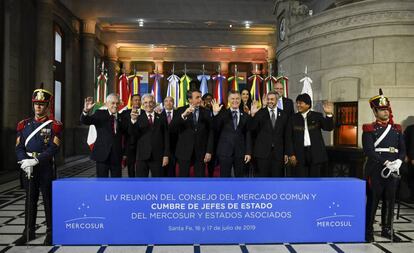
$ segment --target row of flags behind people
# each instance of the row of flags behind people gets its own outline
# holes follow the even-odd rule
[[[244,81],[244,77],[240,76],[236,64],[233,75],[228,77],[221,73],[220,66],[217,73],[211,76],[205,73],[204,65],[202,65],[202,74],[197,75],[197,79],[200,83],[200,90],[203,95],[208,93],[208,81],[213,79],[213,97],[220,103],[224,103],[224,84],[227,80],[229,84],[229,90],[235,90],[240,91],[240,83]],[[142,83],[144,76],[135,71],[134,75],[127,75],[123,70],[118,76],[116,88],[116,92],[119,96],[122,103],[121,111],[126,109],[131,108],[131,99],[132,95],[148,93],[148,83]],[[273,89],[274,85],[279,82],[284,86],[284,96],[288,97],[288,77],[283,75],[275,76],[272,75],[272,64],[269,65],[268,75],[263,78],[259,73],[257,63],[255,69],[252,75],[248,79],[251,84],[250,92],[252,100],[255,101],[261,106],[261,95],[266,94]],[[167,82],[167,91],[166,96],[173,97],[175,107],[185,106],[188,102],[186,96],[187,92],[190,88],[191,77],[187,75],[186,67],[184,70],[184,75],[180,77],[175,74],[173,66],[171,75],[166,78]],[[105,67],[103,63],[96,81],[95,96],[96,104],[94,110],[102,109],[106,109],[105,104],[108,93],[108,78]],[[165,77],[156,68],[154,73],[149,75],[153,82],[151,92],[154,96],[157,104],[162,105],[163,99],[161,95],[161,80]],[[303,83],[303,88],[301,93],[308,93],[313,101],[312,87],[311,89],[312,80],[307,74],[307,66],[305,72],[305,77],[299,81]],[[91,124],[88,135],[87,142],[92,150],[96,138],[96,129]]]
[[[206,74],[203,66],[202,74],[196,76],[196,78],[200,84],[200,90],[203,95],[209,92],[208,83],[211,79],[213,82],[212,92],[214,98],[220,103],[224,103],[225,97],[224,84],[228,81],[228,90],[233,90],[240,91],[241,85],[245,86],[246,82],[245,77],[239,75],[236,64],[233,76],[227,77],[218,70],[218,73],[211,75]],[[270,70],[268,76],[264,77],[260,75],[256,64],[256,69],[251,76],[247,78],[251,84],[250,91],[253,100],[258,101],[261,105],[261,96],[268,93],[272,89],[276,82],[281,82],[284,87],[284,96],[287,97],[288,85],[288,78],[283,75],[277,77],[272,75]],[[120,96],[124,108],[131,108],[131,95],[140,94],[148,93],[147,83],[144,90],[141,83],[143,76],[138,74],[128,76],[126,73],[120,73],[116,89],[116,93]],[[171,76],[166,77],[167,83],[167,89],[166,96],[174,98],[175,107],[183,106],[187,104],[186,94],[190,87],[190,83],[192,79],[185,70],[183,75],[180,77],[175,74],[173,68]],[[108,77],[102,70],[97,81],[96,94],[97,106],[102,106],[108,93],[107,84]],[[163,99],[161,95],[161,80],[165,77],[156,69],[153,74],[148,75],[152,81],[151,94],[155,96],[156,103],[162,105]]]

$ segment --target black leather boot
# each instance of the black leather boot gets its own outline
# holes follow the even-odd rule
[[[43,243],[43,245],[47,246],[51,246],[52,244],[52,237],[51,233],[47,233],[45,239]]]
[[[369,243],[374,242],[374,236],[372,232],[367,232],[365,236],[365,241]]]
[[[390,240],[391,240],[391,229],[389,228],[383,228],[381,234],[381,236]],[[393,242],[400,242],[403,240],[399,237],[394,233],[393,232],[392,237]]]
[[[399,242],[403,241],[394,233],[391,233],[391,227],[393,226],[394,206],[394,201],[386,200],[388,201],[382,201],[385,202],[385,208],[382,209],[383,213],[382,214],[382,229],[381,236],[390,240],[391,240],[391,236],[394,243],[395,242]]]
[[[29,235],[26,235],[28,234],[24,232],[22,236],[15,241],[14,244],[17,246],[25,245],[28,241],[34,240],[36,238],[34,233],[29,233]]]

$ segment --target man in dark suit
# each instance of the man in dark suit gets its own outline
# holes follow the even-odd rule
[[[270,91],[266,97],[266,107],[259,110],[257,101],[253,102],[251,110],[252,119],[250,126],[251,131],[255,134],[256,138],[254,144],[253,155],[256,160],[256,163],[259,177],[282,177],[284,174],[283,166],[287,161],[287,156],[291,154],[291,137],[288,133],[288,115],[283,111],[277,108],[278,93],[274,91]]]
[[[212,101],[214,118],[213,119],[213,127],[218,136],[219,136],[216,154],[217,154],[220,166],[221,174],[220,172],[221,177],[230,177],[232,166],[234,169],[234,173],[235,177],[242,177],[244,173],[245,164],[251,160],[251,135],[248,126],[251,118],[248,114],[241,111],[239,109],[241,101],[241,94],[237,91],[230,91],[228,97],[228,101],[230,105],[230,109],[222,109],[223,105],[221,105],[214,100]]]
[[[135,177],[136,152],[136,148],[137,142],[136,137],[128,134],[128,131],[124,136],[124,155],[123,160],[126,160],[126,164],[128,168],[128,177]],[[133,109],[137,110],[138,114],[140,114],[141,110],[141,97],[139,94],[135,94],[131,96],[131,105]],[[132,109],[129,109],[125,110],[120,114],[121,118],[124,122],[130,122],[130,116]]]
[[[109,94],[106,99],[106,105],[107,109],[98,109],[91,115],[89,114],[95,104],[92,97],[85,98],[85,101],[83,111],[80,117],[81,124],[96,126],[97,136],[91,155],[92,160],[96,161],[97,177],[108,177],[109,175],[112,177],[121,177],[122,145],[122,136],[126,131],[128,123],[124,122],[118,114],[118,107],[120,103],[119,97],[115,94]]]
[[[159,114],[154,112],[155,102],[153,95],[149,94],[144,94],[142,97],[142,104],[144,112],[140,114],[135,110],[131,110],[131,121],[129,125],[129,134],[135,136],[137,139],[137,164],[136,173],[137,177],[148,177],[150,170],[152,177],[163,177],[163,167],[168,164],[169,148],[169,136],[167,122],[166,118]]]
[[[286,97],[284,97],[284,89],[283,84],[278,81],[275,85],[274,88],[274,89],[279,95],[278,101],[277,102],[277,106],[279,109],[284,111],[289,117],[294,114],[294,112],[293,101],[290,99]]]
[[[205,177],[205,164],[211,160],[211,156],[213,149],[213,142],[212,119],[208,110],[200,106],[201,102],[201,92],[198,90],[191,90],[187,92],[188,105],[178,108],[177,113],[177,117],[175,117],[170,125],[173,130],[178,133],[178,139],[176,149],[176,156],[179,166],[179,177],[188,177],[190,167],[193,163],[196,177]]]
[[[174,98],[169,96],[167,96],[164,100],[164,109],[162,112],[162,116],[166,118],[167,119],[169,134],[170,151],[169,160],[168,164],[164,170],[164,176],[171,177],[175,177],[176,175],[175,171],[176,165],[175,152],[178,136],[176,132],[172,131],[173,130],[169,127],[172,121],[177,115],[177,110],[174,109]]]
[[[218,137],[217,133],[214,132],[214,128],[213,130],[213,134],[214,138],[213,143],[213,153],[210,155],[212,155],[211,160],[207,163],[208,177],[212,177],[214,176],[214,172],[217,162],[217,158],[215,153],[218,141]],[[201,106],[209,110],[211,117],[213,117],[213,113],[212,104],[213,96],[211,93],[207,93],[202,96],[202,101]]]
[[[322,113],[316,112],[311,110],[312,101],[308,94],[304,93],[299,95],[296,99],[296,104],[299,111],[290,117],[291,128],[290,128],[293,141],[293,154],[290,158],[291,164],[296,168],[294,168],[296,176],[301,177],[320,177],[322,165],[328,161],[327,154],[321,130],[332,131],[334,126],[333,121],[333,104],[328,102],[322,106],[327,117],[323,117]]]

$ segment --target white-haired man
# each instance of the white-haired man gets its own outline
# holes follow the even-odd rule
[[[128,122],[122,121],[118,114],[118,107],[120,103],[119,97],[115,94],[108,94],[106,101],[107,110],[97,110],[92,114],[90,114],[95,104],[92,97],[89,97],[85,99],[83,111],[80,118],[81,123],[88,125],[95,125],[97,133],[97,138],[92,150],[91,157],[92,160],[96,161],[96,165],[97,177],[121,177],[122,147],[122,135],[127,132]]]
[[[142,105],[144,112],[138,114],[136,110],[131,110],[131,122],[129,125],[129,134],[137,138],[137,162],[136,173],[137,177],[148,177],[150,170],[152,177],[161,177],[164,175],[163,168],[168,164],[169,150],[169,136],[167,119],[154,111],[155,103],[154,95],[148,94],[144,94],[142,97]]]

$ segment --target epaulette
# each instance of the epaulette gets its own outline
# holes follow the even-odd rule
[[[375,124],[371,123],[369,124],[363,124],[363,132],[373,132],[375,130],[374,125]]]
[[[21,121],[17,124],[17,129],[15,130],[19,131],[23,130],[27,122],[27,120],[28,122],[30,118],[26,118],[28,119],[25,119]]]
[[[54,133],[56,134],[60,134],[62,132],[63,128],[63,124],[59,121],[54,120],[52,124],[52,128]]]
[[[400,124],[394,124],[393,126],[398,132],[402,132],[402,128]]]

